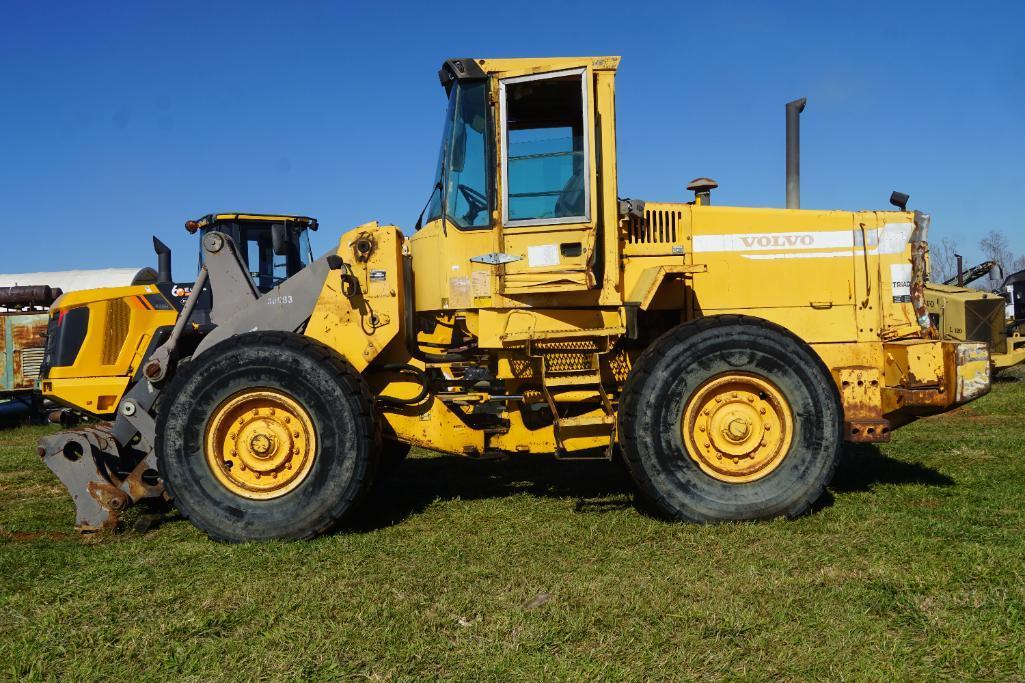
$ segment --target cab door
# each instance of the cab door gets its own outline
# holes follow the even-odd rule
[[[586,290],[596,286],[593,270],[598,215],[592,65],[584,62],[545,72],[503,72],[493,82],[492,96],[497,105],[499,249],[509,259],[500,272],[499,287],[503,295]]]

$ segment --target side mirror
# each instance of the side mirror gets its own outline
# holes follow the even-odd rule
[[[290,247],[286,225],[282,223],[275,223],[271,225],[272,246],[274,254],[281,256],[289,255]]]

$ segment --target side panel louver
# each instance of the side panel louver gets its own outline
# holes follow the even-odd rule
[[[656,244],[675,243],[679,240],[678,229],[682,216],[682,212],[674,209],[645,209],[644,218],[630,217],[628,233],[628,243],[633,244]]]

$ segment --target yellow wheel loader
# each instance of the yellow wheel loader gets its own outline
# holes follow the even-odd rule
[[[640,494],[670,519],[700,522],[794,517],[806,511],[830,482],[843,442],[884,442],[898,426],[970,401],[990,390],[990,360],[986,341],[940,341],[925,307],[928,214],[906,211],[907,197],[894,192],[895,212],[798,210],[797,124],[803,101],[788,104],[788,209],[713,206],[714,181],[703,177],[690,184],[694,199],[660,203],[619,197],[616,172],[615,80],[619,57],[546,59],[451,59],[439,74],[448,101],[435,184],[413,234],[372,221],[346,232],[331,251],[278,278],[261,278],[240,238],[211,220],[199,228],[203,265],[183,301],[156,284],[67,295],[53,306],[41,393],[79,412],[111,423],[46,437],[40,455],[73,493],[82,531],[114,526],[126,505],[163,495],[211,538],[232,541],[312,537],[344,520],[412,444],[473,459],[518,454],[565,459],[610,458],[620,451]],[[295,236],[281,223],[263,241],[268,258],[297,261]]]
[[[992,368],[995,374],[1025,362],[1025,340],[1021,318],[1025,318],[1025,273],[1013,274],[1004,279],[1002,290],[987,291],[970,289],[966,286],[1000,268],[994,261],[986,261],[966,271],[961,271],[959,259],[958,274],[942,283],[927,282],[925,296],[926,307],[941,339],[959,341],[986,341],[990,347]]]

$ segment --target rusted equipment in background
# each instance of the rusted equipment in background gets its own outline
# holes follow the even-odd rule
[[[62,293],[61,289],[43,285],[0,287],[0,367],[0,398],[3,415],[8,418],[20,418],[40,407],[40,402],[31,396],[44,359],[46,332],[48,321],[47,309]]]
[[[11,398],[18,393],[29,393],[33,390],[44,358],[48,317],[45,311],[22,312],[18,311],[0,311],[0,322],[2,326],[0,333],[0,399]]]
[[[957,274],[945,280],[942,284],[949,285],[956,285],[960,287],[966,286],[987,275],[998,266],[994,261],[985,261],[966,270],[963,269],[961,255],[955,254],[958,263],[957,270]]]
[[[32,307],[43,308],[50,306],[62,293],[61,288],[53,288],[47,285],[31,285],[23,286],[0,287],[0,307],[9,308],[28,308]]]

